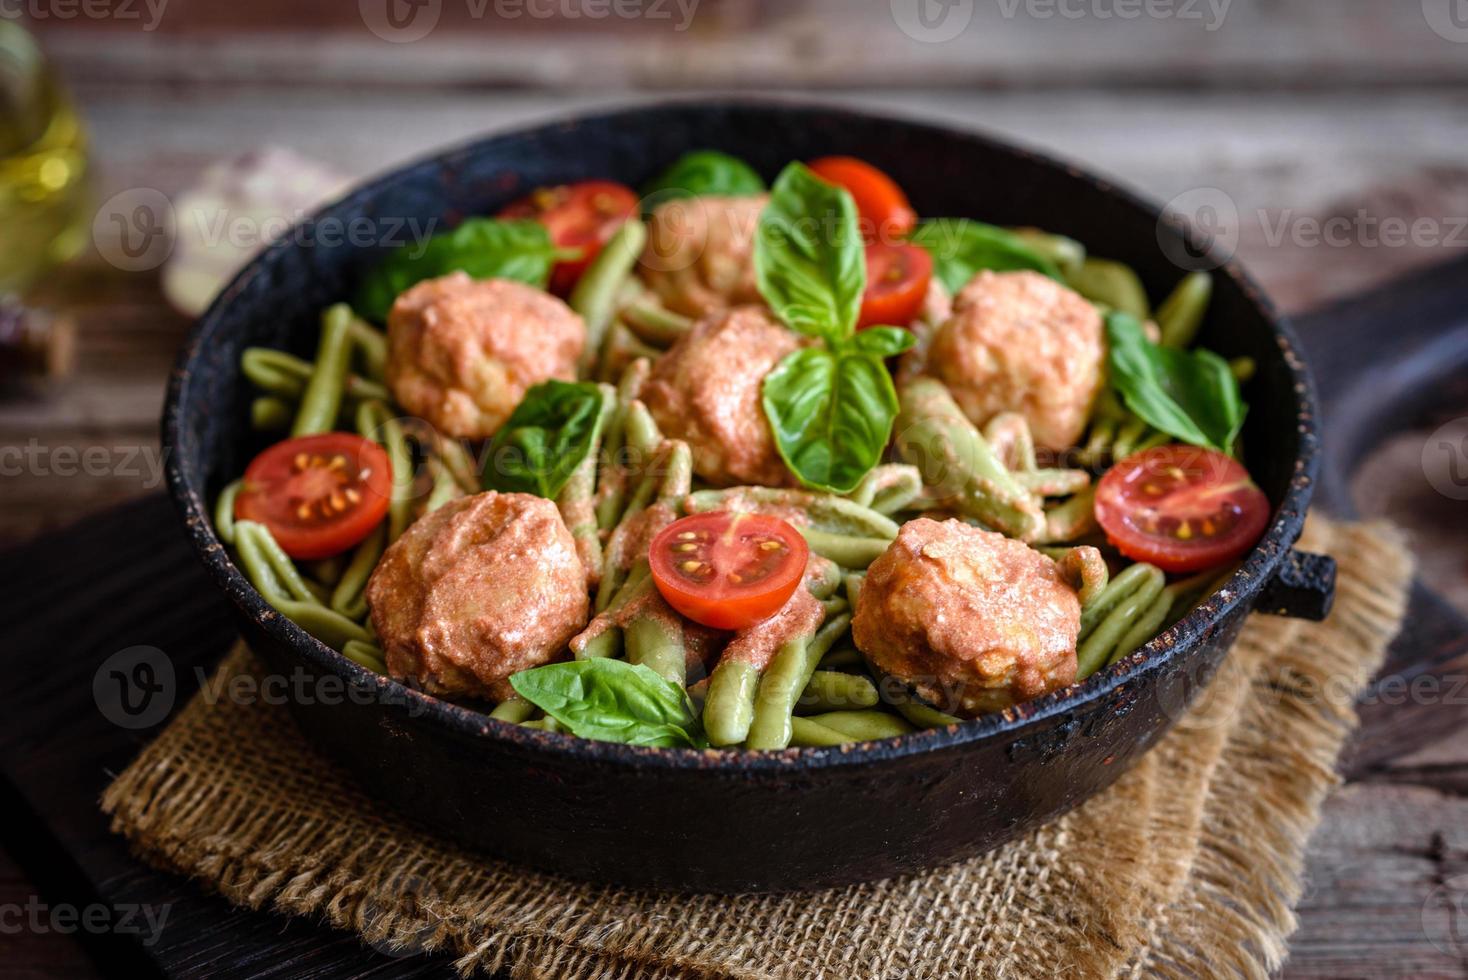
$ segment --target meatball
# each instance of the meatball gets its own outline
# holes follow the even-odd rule
[[[1104,350],[1102,320],[1096,308],[1077,293],[1047,277],[1031,271],[996,273],[984,271],[971,280],[954,299],[953,313],[934,335],[928,360],[931,372],[944,381],[967,416],[978,426],[1002,411],[1017,411],[1027,418],[1037,446],[1059,452],[1075,444],[1082,434],[1102,384]]]
[[[577,362],[586,341],[584,321],[561,300],[528,285],[503,279],[474,280],[462,271],[418,283],[397,298],[388,316],[387,383],[401,407],[450,436],[480,438],[494,435],[531,386],[549,379],[574,380]]]
[[[953,520],[916,519],[904,525],[892,545],[871,565],[858,597],[852,626],[854,643],[875,668],[910,683],[919,695],[944,710],[967,718],[998,710],[1074,683],[1077,667],[1076,644],[1080,626],[1080,602],[1054,560],[1018,541]]]
[[[756,307],[741,307],[701,320],[654,364],[641,396],[665,435],[688,442],[697,474],[715,485],[754,483],[774,486],[789,482],[789,473],[778,453],[761,402],[761,385],[766,375],[788,354],[801,346],[802,340]]]
[[[668,308],[692,317],[701,317],[736,305],[762,302],[756,283],[753,253],[760,212],[767,201],[766,195],[746,197],[691,197],[665,202],[651,214],[648,241],[639,267],[644,280]]]
[[[584,571],[573,540],[553,502],[533,495],[490,491],[454,500],[421,518],[387,549],[369,581],[366,594],[373,624],[392,676],[414,680],[432,694],[504,698],[511,694],[510,674],[556,660],[587,621],[589,602]]]

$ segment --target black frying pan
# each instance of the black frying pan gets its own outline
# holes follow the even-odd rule
[[[1225,355],[1254,357],[1259,371],[1246,390],[1248,467],[1276,507],[1268,532],[1224,589],[1129,658],[1072,688],[963,725],[853,746],[764,753],[643,749],[523,729],[415,692],[355,666],[270,609],[228,557],[211,526],[208,502],[260,447],[247,421],[250,393],[237,368],[241,348],[257,344],[312,355],[322,308],[346,296],[377,254],[323,236],[308,244],[283,240],[253,261],[203,315],[180,356],[165,407],[164,439],[169,485],[199,556],[237,609],[244,636],[277,672],[346,679],[362,697],[328,697],[329,686],[314,688],[294,707],[303,730],[375,794],[443,833],[502,857],[570,875],[626,885],[721,891],[815,888],[873,879],[950,862],[995,847],[1102,790],[1158,740],[1212,676],[1251,610],[1318,617],[1327,609],[1334,575],[1329,560],[1293,553],[1318,467],[1312,386],[1290,330],[1250,278],[1232,264],[1222,267],[1201,342]],[[830,154],[860,155],[896,177],[920,214],[970,216],[1004,225],[1034,225],[1077,238],[1095,253],[1131,263],[1154,296],[1165,294],[1182,274],[1166,255],[1207,247],[1160,223],[1155,207],[1073,167],[970,133],[845,110],[770,103],[688,103],[577,118],[485,139],[432,157],[377,179],[315,216],[316,226],[366,217],[381,230],[400,220],[452,222],[496,209],[533,186],[601,176],[638,185],[685,150],[713,147],[739,155],[770,178],[788,161]]]

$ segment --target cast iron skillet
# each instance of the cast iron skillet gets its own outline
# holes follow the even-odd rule
[[[1207,249],[1159,221],[1155,207],[1077,168],[971,133],[851,111],[780,103],[678,103],[566,120],[477,141],[393,171],[320,212],[309,226],[317,234],[288,236],[253,261],[206,311],[182,351],[169,390],[162,427],[170,489],[198,555],[236,607],[244,636],[274,671],[311,682],[289,684],[302,733],[336,758],[368,791],[443,834],[513,861],[610,884],[724,892],[803,889],[860,882],[944,864],[997,846],[1102,790],[1157,741],[1211,677],[1251,609],[1321,618],[1329,604],[1334,572],[1328,559],[1293,552],[1316,475],[1317,447],[1312,386],[1290,330],[1250,278],[1232,264],[1222,268],[1202,342],[1229,357],[1251,355],[1260,368],[1245,393],[1252,406],[1245,432],[1249,468],[1276,508],[1266,535],[1225,588],[1134,655],[1081,685],[971,723],[848,747],[755,753],[641,749],[517,728],[359,669],[269,608],[232,562],[211,527],[209,501],[261,446],[248,425],[249,389],[237,370],[241,348],[260,344],[312,355],[322,308],[350,294],[361,272],[379,257],[339,234],[364,218],[382,235],[407,220],[450,226],[467,215],[490,213],[529,187],[602,176],[638,185],[685,150],[713,147],[739,155],[770,178],[789,160],[850,153],[874,162],[909,190],[919,214],[969,216],[1004,225],[1033,225],[1069,235],[1138,269],[1153,297],[1163,295],[1183,273],[1167,256]]]

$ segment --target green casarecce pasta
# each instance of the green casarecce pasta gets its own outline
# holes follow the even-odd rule
[[[674,310],[634,275],[648,232],[640,218],[625,221],[593,259],[568,299],[587,329],[575,376],[598,406],[595,423],[544,496],[554,501],[581,558],[597,626],[572,644],[577,668],[612,689],[635,666],[637,682],[669,714],[688,698],[687,732],[645,744],[777,750],[792,746],[830,748],[960,723],[869,662],[850,633],[870,565],[890,550],[903,524],[917,516],[952,517],[1027,543],[1053,558],[1082,607],[1076,646],[1077,682],[1131,655],[1208,591],[1219,571],[1172,580],[1155,564],[1122,562],[1101,537],[1095,518],[1095,479],[1105,462],[1173,441],[1176,429],[1141,400],[1136,379],[1114,376],[1094,405],[1078,466],[1044,457],[1017,409],[974,425],[942,382],[916,371],[893,389],[882,365],[913,347],[913,338],[895,327],[854,330],[864,277],[850,251],[807,240],[788,193],[768,224],[779,240],[760,253],[760,279],[786,322],[812,338],[762,404],[788,422],[805,418],[791,368],[811,359],[832,375],[828,402],[810,414],[833,432],[892,431],[857,451],[800,433],[782,436],[779,450],[802,486],[701,486],[690,443],[663,433],[642,398],[653,361],[696,328],[694,318]],[[388,385],[390,349],[386,335],[340,303],[325,310],[314,362],[263,347],[243,351],[240,370],[256,389],[248,409],[255,430],[303,435],[352,429],[384,446],[394,471],[386,518],[343,554],[309,563],[291,560],[264,524],[235,518],[242,481],[226,483],[215,504],[215,528],[252,584],[281,614],[364,669],[387,674],[387,654],[370,624],[366,585],[385,552],[417,518],[480,486],[482,446],[434,433],[424,434],[401,416]],[[646,553],[652,533],[679,517],[729,510],[783,517],[798,527],[814,556],[804,586],[822,608],[809,607],[814,627],[784,640],[763,668],[734,657],[705,665],[686,622],[663,602]],[[966,223],[962,249],[944,259],[950,279],[966,268],[1029,269],[1065,283],[1109,314],[1131,316],[1166,360],[1184,358],[1203,328],[1214,283],[1207,273],[1191,273],[1154,309],[1137,273],[1121,263],[1088,255],[1083,245],[1060,234]],[[532,692],[505,698],[488,711],[492,719],[555,733],[588,729]],[[853,216],[845,198],[797,169],[778,184],[831,207],[845,225]],[[871,426],[837,390],[860,387],[878,425]],[[845,467],[836,477],[819,477],[823,450]],[[1225,362],[1235,383],[1249,377],[1252,361]],[[882,383],[844,379],[848,360]],[[1209,362],[1210,384],[1229,389],[1217,362]],[[638,719],[610,719],[649,739]],[[924,248],[938,246],[936,224],[924,232]],[[536,269],[560,254],[539,249]],[[1173,399],[1186,415],[1192,404],[1180,395]],[[619,730],[600,718],[593,732]],[[701,167],[732,167],[710,157]],[[638,711],[636,697],[617,710]]]

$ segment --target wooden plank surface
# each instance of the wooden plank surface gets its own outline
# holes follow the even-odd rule
[[[322,37],[269,31],[284,1],[221,7],[175,0],[155,33],[116,24],[42,25],[92,128],[99,200],[143,186],[175,197],[208,162],[276,142],[360,176],[487,131],[580,109],[652,96],[607,92],[622,84],[687,95],[689,86],[822,85],[820,97],[978,127],[1076,159],[1162,201],[1196,188],[1221,188],[1240,212],[1240,254],[1280,304],[1295,312],[1463,253],[1468,241],[1448,233],[1468,212],[1467,48],[1423,30],[1422,4],[1281,4],[1236,0],[1222,29],[1205,37],[1181,21],[1066,25],[1026,17],[976,22],[951,44],[925,44],[891,31],[890,14],[815,3],[709,4],[692,37],[671,41],[646,24],[618,28],[618,37],[560,38],[552,47],[525,42],[544,27],[478,23],[421,44],[384,46],[349,15],[327,14]],[[1468,744],[1459,736],[1379,766],[1334,796],[1313,847],[1289,976],[1459,976],[1468,973],[1464,932],[1449,932],[1445,910],[1468,910],[1464,794],[1468,781]],[[3,473],[0,540],[15,541],[154,487],[161,384],[188,322],[162,304],[155,274],[121,273],[92,252],[41,285],[33,299],[76,316],[82,339],[78,375],[63,387],[6,392],[0,403],[0,450],[31,452],[20,473]],[[1391,217],[1435,221],[1438,239],[1393,246],[1372,242],[1369,227]],[[110,460],[100,473],[67,473],[59,448],[80,454],[94,446]],[[34,953],[39,969],[86,970],[73,956]],[[1345,222],[1339,245],[1311,238],[1313,222]],[[0,951],[29,957],[41,946],[0,935]],[[724,36],[757,27],[767,30],[762,46]],[[881,58],[852,59],[874,36],[884,41]],[[6,895],[25,891],[25,878],[0,875]]]
[[[139,0],[133,17],[49,18],[37,22],[71,77],[115,85],[167,83],[457,88],[594,87],[685,89],[690,86],[931,87],[936,85],[997,87],[1136,86],[1261,88],[1424,84],[1463,81],[1468,72],[1462,44],[1468,33],[1451,19],[1453,0],[1333,0],[1329,3],[1273,0],[615,0],[484,0],[428,0],[400,8],[396,27],[385,16],[386,0],[314,5],[304,12],[298,0],[257,0],[247,5],[166,0],[157,17]]]

